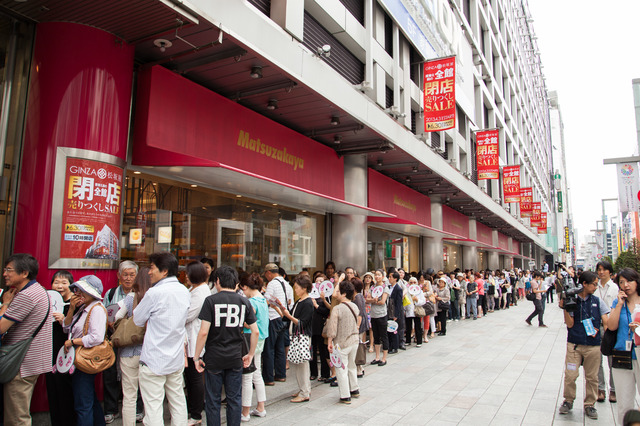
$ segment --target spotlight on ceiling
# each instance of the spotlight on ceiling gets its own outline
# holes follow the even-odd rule
[[[334,115],[334,116],[331,117],[331,121],[330,124],[334,126],[336,126],[340,124],[340,120],[339,117]]]
[[[377,160],[377,165],[378,167],[382,167],[383,163],[384,162],[380,159]]]
[[[342,140],[342,137],[343,136],[335,134],[337,135],[334,135],[334,144],[338,145],[340,144]]]
[[[413,173],[417,173],[418,172],[418,168],[417,166],[413,166],[412,171]]]
[[[260,66],[254,66],[251,68],[251,72],[250,74],[251,78],[257,79],[263,77],[262,71],[262,67]]]
[[[278,100],[276,99],[269,99],[267,106],[267,109],[270,110],[274,110],[278,108]]]
[[[168,40],[164,39],[157,39],[153,42],[156,47],[158,47],[160,51],[164,53],[166,49],[172,47],[172,42]]]

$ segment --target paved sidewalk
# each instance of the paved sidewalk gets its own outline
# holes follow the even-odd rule
[[[615,404],[597,402],[599,420],[590,420],[584,416],[582,404],[584,385],[583,374],[578,379],[578,395],[571,414],[561,416],[557,413],[562,400],[563,369],[566,340],[566,332],[561,311],[556,303],[547,305],[545,315],[546,329],[528,325],[523,321],[533,309],[533,304],[525,300],[508,310],[497,311],[476,321],[466,320],[447,323],[447,336],[434,338],[420,348],[411,345],[408,350],[389,356],[386,367],[367,366],[364,378],[360,380],[361,397],[348,406],[339,403],[338,388],[314,382],[310,402],[301,404],[289,403],[290,394],[297,390],[294,377],[267,389],[267,418],[252,418],[248,425],[357,425],[506,425],[614,425],[617,414]],[[113,426],[121,425],[121,419],[117,419]],[[170,424],[167,409],[166,424]]]
[[[547,305],[545,319],[549,328],[545,329],[526,325],[524,320],[533,309],[533,304],[523,300],[518,307],[492,313],[476,321],[468,320],[447,323],[447,336],[434,338],[420,348],[411,347],[405,352],[390,356],[386,367],[368,366],[364,378],[360,380],[361,397],[348,406],[338,403],[338,390],[327,385],[319,385],[313,388],[310,402],[303,405],[289,403],[287,396],[281,394],[279,400],[271,400],[267,408],[268,415],[265,419],[253,418],[248,424],[266,424],[291,425],[295,424],[370,425],[552,425],[570,425],[589,424],[614,425],[615,404],[598,402],[599,420],[595,421],[585,417],[581,405],[584,385],[579,385],[575,407],[570,414],[561,417],[557,412],[562,400],[563,369],[566,339],[566,332],[561,311],[556,303]],[[584,383],[581,375],[578,383]]]

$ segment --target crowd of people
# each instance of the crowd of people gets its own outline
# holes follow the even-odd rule
[[[121,412],[123,425],[163,425],[163,401],[167,400],[173,425],[200,425],[204,410],[209,425],[221,424],[221,404],[226,404],[227,425],[250,421],[252,416],[266,417],[266,388],[295,377],[298,389],[289,401],[300,404],[310,400],[313,380],[338,388],[336,402],[347,405],[360,396],[358,381],[365,376],[365,366],[385,367],[389,356],[414,344],[417,349],[436,336],[447,336],[447,323],[463,320],[476,320],[498,310],[509,309],[526,299],[533,301],[534,311],[526,320],[528,326],[537,315],[540,327],[546,327],[543,318],[546,303],[553,300],[554,291],[565,291],[564,276],[584,286],[577,299],[589,307],[590,327],[584,326],[584,310],[565,311],[568,335],[565,399],[559,413],[567,413],[572,409],[578,368],[583,365],[587,382],[585,413],[594,418],[594,403],[605,399],[604,374],[599,345],[605,330],[618,330],[613,359],[634,343],[635,313],[640,311],[638,273],[623,269],[614,279],[611,264],[598,264],[598,275],[587,271],[579,275],[570,268],[561,273],[517,270],[469,270],[408,272],[394,267],[359,274],[351,266],[340,270],[331,261],[320,271],[302,270],[293,278],[274,263],[266,264],[263,275],[236,270],[226,265],[215,268],[210,258],[192,261],[181,270],[173,254],[165,252],[150,255],[147,268],[128,260],[119,264],[118,285],[104,293],[102,280],[92,274],[76,279],[67,271],[56,271],[50,286],[64,301],[63,309],[53,309],[46,290],[36,281],[38,262],[28,254],[15,254],[6,261],[3,275],[8,286],[2,297],[0,328],[5,349],[33,335],[31,347],[13,375],[4,384],[4,425],[30,424],[29,404],[38,375],[45,373],[52,425],[95,425],[111,423]],[[633,352],[627,370],[610,368],[610,401],[615,402],[617,383],[621,416],[634,406],[635,387],[640,391],[640,366]],[[94,383],[101,372],[103,404],[99,403]],[[81,360],[88,354],[99,361],[89,367]],[[68,373],[64,367],[72,353],[76,357]],[[602,382],[598,389],[598,369]],[[52,315],[54,321],[42,321]]]

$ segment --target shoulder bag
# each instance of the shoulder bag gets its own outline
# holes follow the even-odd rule
[[[436,310],[435,308],[435,304],[430,300],[427,300],[427,301],[423,306],[425,314],[425,316],[434,314]]]
[[[614,342],[611,353],[612,359],[611,367],[618,369],[633,370],[632,358],[633,342],[632,345],[632,350],[628,351],[622,351],[613,349],[617,340],[617,330],[613,332],[615,333]],[[627,311],[628,323],[632,322],[631,321],[628,308],[625,300],[625,306]],[[633,341],[630,328],[629,330],[629,340]],[[602,349],[602,341],[601,343],[601,351]]]
[[[88,348],[81,346],[76,347],[75,352],[75,358],[74,365],[81,371],[88,374],[96,374],[110,368],[115,362],[115,354],[112,347],[111,342],[107,340],[105,331],[105,337],[102,343],[96,346]],[[95,304],[90,310],[85,320],[83,331],[83,336],[87,335],[91,311],[100,304]],[[106,311],[104,306],[100,305]]]
[[[426,312],[423,306],[415,306],[414,313],[416,317],[421,317],[419,318],[426,316]]]
[[[19,342],[9,345],[4,345],[0,347],[0,383],[7,383],[14,379],[18,373],[23,362],[25,356],[33,340],[40,331],[49,317],[50,309],[50,302],[49,304],[46,315],[38,327],[30,337]]]
[[[358,347],[356,352],[355,361],[355,366],[362,365],[366,365],[366,357],[367,349],[365,343],[359,341]],[[357,328],[357,316],[351,307],[346,303],[345,304],[349,309],[353,315],[356,323]]]
[[[292,363],[299,364],[309,361],[311,358],[311,340],[310,336],[306,335],[300,321],[299,321],[292,336],[290,338],[290,343],[289,350],[287,354],[287,360]],[[297,302],[291,315],[294,316],[298,306]]]
[[[115,330],[111,338],[111,341],[114,347],[123,347],[137,345],[142,345],[146,329],[146,327],[138,327],[133,320],[133,316],[120,319],[115,323]]]
[[[115,330],[111,337],[111,341],[114,347],[123,347],[137,345],[142,345],[147,326],[139,327],[133,322],[133,316],[130,316],[117,320],[114,325]],[[126,309],[125,305],[122,309]]]

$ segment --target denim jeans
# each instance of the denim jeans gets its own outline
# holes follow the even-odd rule
[[[95,378],[96,374],[88,374],[76,369],[72,376],[73,393],[75,410],[77,415],[77,426],[98,426],[105,425],[105,422],[103,410],[97,398],[94,386]]]
[[[265,345],[262,357],[263,370],[262,372],[265,383],[274,383],[274,369],[276,379],[286,378],[286,362],[284,349],[285,341],[285,330],[283,322],[281,318],[277,318],[269,321],[269,335],[265,341]]]
[[[227,425],[240,425],[241,421],[242,405],[242,373],[243,369],[241,367],[233,369],[217,370],[205,369],[205,409],[207,421],[207,426],[216,426],[221,425],[221,419],[220,415],[221,407],[221,396],[222,386],[224,385],[227,402],[226,414],[227,420]]]
[[[477,318],[477,304],[478,300],[474,295],[467,297],[466,310],[466,316],[470,318],[470,314],[473,314],[473,318]]]

